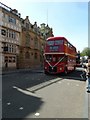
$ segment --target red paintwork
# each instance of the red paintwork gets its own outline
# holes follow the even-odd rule
[[[71,61],[67,62],[69,61],[65,62],[61,62],[56,65],[57,69],[57,72],[56,73],[64,72],[65,70],[66,65],[67,65],[67,69],[69,70],[73,70],[76,64],[76,53],[77,55],[76,48],[64,37],[49,37],[46,42],[45,51],[44,49],[44,54],[54,54],[60,57],[61,56],[67,55],[69,59],[73,60]],[[49,47],[50,48],[51,47],[47,45],[47,41],[52,41],[50,40],[54,41],[52,40],[63,40],[64,41],[63,44],[58,45],[54,45],[54,46],[58,46],[59,47],[58,50],[54,51],[50,51]],[[49,67],[49,64],[45,61],[44,62],[44,67],[45,71],[49,72],[49,68],[48,70]],[[50,65],[53,66],[57,63],[54,62],[50,62]],[[62,68],[62,70],[59,69]]]

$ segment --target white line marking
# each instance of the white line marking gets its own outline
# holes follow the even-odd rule
[[[25,108],[21,107],[18,109],[22,110]]]
[[[7,103],[7,105],[10,105],[12,103]]]
[[[37,95],[29,91],[25,90],[24,90],[15,86],[13,86],[13,88],[27,95],[31,95],[37,97]]]
[[[35,116],[39,116],[41,114],[39,113],[35,113]]]
[[[13,86],[13,88],[18,88],[15,86]]]

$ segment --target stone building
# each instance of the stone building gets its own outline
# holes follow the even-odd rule
[[[3,70],[5,68],[17,68],[17,57],[19,53],[20,40],[21,26],[21,22],[20,13],[17,13],[19,12],[15,9],[12,9],[9,7],[0,2],[0,56],[2,59],[2,66]]]
[[[47,25],[46,27],[44,23],[39,26],[41,27],[37,26],[37,22],[36,22],[33,24],[30,23],[29,18],[27,15],[25,19],[21,18],[21,15],[16,9],[12,9],[9,7],[0,2],[0,56],[1,60],[0,61],[0,65],[2,64],[2,66],[0,66],[4,69],[17,68],[28,68],[35,67],[43,65],[43,56],[44,48],[47,37],[53,36],[52,28],[51,28]]]
[[[29,20],[29,18],[27,15],[25,19],[22,19],[22,23],[21,42],[20,50],[19,61],[18,59],[19,63],[19,68],[30,68],[39,66],[43,65],[43,56],[44,48],[47,36],[48,37],[53,35],[51,34],[50,33],[50,32],[53,33],[49,30],[52,30],[48,27],[46,31],[44,26],[44,29],[42,25],[40,26],[42,27],[38,27],[37,25],[37,22],[34,23],[34,25],[31,24]]]

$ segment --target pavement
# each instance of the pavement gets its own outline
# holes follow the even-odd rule
[[[25,72],[32,72],[43,73],[44,72],[43,67],[39,66],[38,66],[34,68],[19,69],[12,69],[0,70],[0,74],[2,75],[14,73]]]

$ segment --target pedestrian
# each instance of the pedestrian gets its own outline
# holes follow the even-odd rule
[[[90,57],[88,57],[88,62],[86,64],[86,68],[85,68],[87,80],[86,83],[87,81],[87,92],[90,92]]]
[[[80,77],[83,79],[81,80],[86,80],[87,79],[86,76],[86,71],[84,70],[82,70],[82,74],[80,74]],[[82,67],[84,67],[83,65]]]
[[[82,66],[82,68],[85,68],[82,70],[82,74],[80,74],[80,76],[83,80],[87,80],[86,75],[86,63],[83,63]]]

